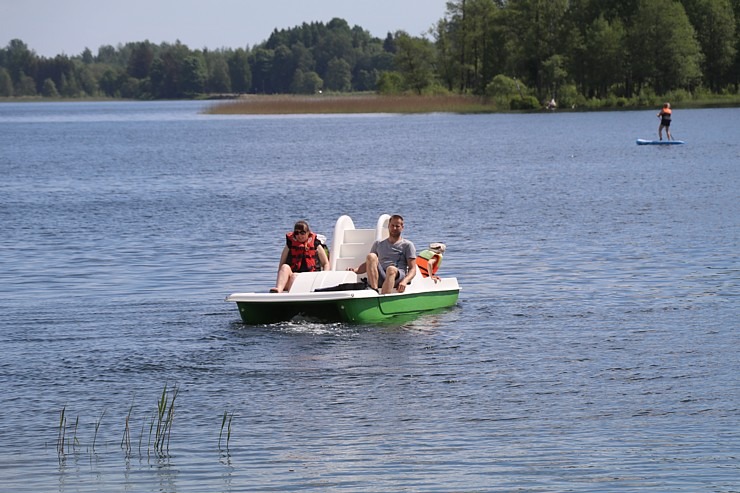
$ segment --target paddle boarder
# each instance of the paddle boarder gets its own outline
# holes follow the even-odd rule
[[[374,242],[366,259],[358,268],[349,268],[350,271],[360,274],[367,272],[368,287],[378,291],[379,282],[382,281],[381,294],[390,294],[395,286],[399,293],[403,293],[406,287],[416,274],[416,250],[414,244],[401,236],[404,228],[404,219],[399,215],[393,215],[389,220],[388,227],[389,237],[383,240]]]
[[[672,112],[670,103],[666,102],[661,110],[656,116],[661,119],[658,131],[659,133],[659,138],[662,142],[662,132],[665,127],[666,132],[667,140],[673,140],[670,132],[670,128]]]

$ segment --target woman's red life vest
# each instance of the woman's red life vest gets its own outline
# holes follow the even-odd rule
[[[309,272],[318,271],[320,266],[318,259],[317,247],[319,243],[315,233],[311,232],[306,242],[302,243],[295,240],[293,236],[293,232],[286,233],[286,244],[289,249],[289,253],[287,261],[293,272]]]

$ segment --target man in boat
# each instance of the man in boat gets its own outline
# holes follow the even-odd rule
[[[321,241],[315,233],[311,232],[309,225],[306,221],[299,221],[295,223],[293,232],[286,233],[286,244],[282,252],[277,276],[276,287],[271,289],[270,292],[277,293],[290,290],[297,272],[311,272],[321,270],[330,270],[330,266],[326,252]]]
[[[659,138],[662,142],[662,132],[665,127],[667,140],[672,140],[670,129],[671,120],[672,112],[670,103],[666,102],[661,110],[657,115],[661,120],[658,131],[659,131]]]
[[[395,286],[399,293],[403,293],[406,287],[416,274],[416,249],[412,242],[402,237],[404,225],[404,219],[399,215],[392,215],[389,221],[388,227],[389,237],[383,240],[374,242],[365,262],[357,268],[350,268],[349,270],[358,274],[367,273],[368,286],[377,291],[380,282],[382,282],[381,294],[390,294]]]

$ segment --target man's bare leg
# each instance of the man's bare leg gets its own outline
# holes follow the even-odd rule
[[[368,284],[372,289],[377,290],[378,288],[379,275],[378,270],[378,258],[376,254],[370,252],[366,259],[366,269]]]

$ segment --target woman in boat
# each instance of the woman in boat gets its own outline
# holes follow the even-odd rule
[[[299,221],[295,223],[293,231],[286,234],[286,244],[282,252],[277,276],[276,287],[271,289],[270,292],[279,293],[290,290],[296,274],[302,272],[311,272],[330,269],[327,253],[317,235],[311,231],[307,221]]]

